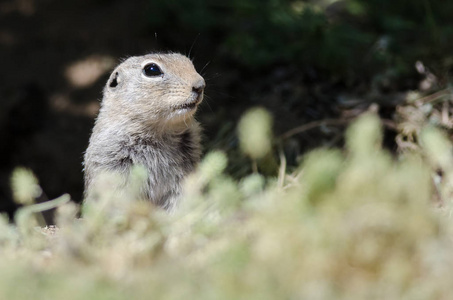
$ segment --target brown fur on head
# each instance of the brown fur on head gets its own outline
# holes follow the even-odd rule
[[[164,131],[173,129],[177,130],[181,126],[186,127],[203,98],[204,80],[196,71],[190,59],[180,54],[174,53],[165,54],[158,53],[137,57],[130,57],[120,64],[112,73],[104,89],[104,97],[101,109],[108,115],[114,115],[126,122],[134,122],[134,126],[146,127],[152,126],[155,131],[159,128]]]

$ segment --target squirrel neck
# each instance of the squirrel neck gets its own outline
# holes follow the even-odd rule
[[[101,108],[95,126],[99,129],[107,130],[115,132],[119,136],[125,136],[129,139],[135,137],[141,139],[156,139],[154,140],[164,139],[169,136],[179,135],[194,127],[196,122],[192,116],[182,121],[178,122],[173,122],[165,120],[149,118],[149,116],[136,116],[122,112],[120,113],[103,108]]]

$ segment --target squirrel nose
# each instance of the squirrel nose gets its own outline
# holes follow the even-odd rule
[[[194,83],[192,87],[192,91],[198,94],[199,95],[201,95],[205,87],[205,83],[204,79],[201,78],[201,79]]]

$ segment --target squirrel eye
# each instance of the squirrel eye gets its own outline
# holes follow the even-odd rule
[[[154,63],[152,63],[145,65],[145,67],[143,69],[144,74],[148,77],[154,77],[162,75],[163,73],[158,65]]]

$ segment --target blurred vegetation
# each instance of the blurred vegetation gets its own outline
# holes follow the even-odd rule
[[[257,172],[236,181],[223,173],[227,163],[225,154],[219,151],[209,152],[195,174],[188,178],[183,203],[175,213],[169,214],[154,208],[148,202],[136,201],[133,192],[117,197],[101,186],[104,192],[99,201],[84,204],[83,219],[77,219],[78,207],[65,197],[51,201],[58,207],[56,219],[57,227],[41,228],[33,221],[39,214],[39,204],[24,206],[17,213],[23,220],[12,226],[3,215],[0,224],[0,299],[46,298],[50,299],[259,299],[448,299],[451,294],[450,279],[453,224],[450,216],[453,167],[452,145],[441,131],[427,126],[421,133],[420,150],[393,157],[381,148],[382,132],[379,117],[369,112],[348,128],[346,151],[319,149],[307,155],[297,171],[292,174],[280,173],[278,178],[266,177]],[[21,197],[32,196],[37,182],[29,171],[21,170],[16,172],[12,179]],[[438,197],[431,178],[440,169],[445,179],[438,182],[445,200],[441,209],[433,205],[433,199]],[[255,111],[246,116],[243,123],[260,118],[262,123],[270,122],[268,115]],[[255,148],[266,147],[267,141],[254,140]]]
[[[48,202],[34,204],[33,199],[43,192],[36,177],[27,169],[19,168],[10,176],[15,202],[23,206],[14,215],[14,222],[0,215],[0,299],[232,299],[447,299],[451,297],[450,274],[453,267],[452,219],[453,173],[452,143],[453,111],[449,72],[453,63],[453,25],[449,15],[453,4],[446,1],[368,0],[331,1],[237,0],[221,3],[210,0],[150,1],[146,15],[147,29],[171,34],[158,36],[169,46],[177,44],[200,33],[212,38],[216,53],[224,63],[258,74],[261,85],[250,83],[244,74],[238,81],[245,80],[247,86],[238,91],[258,89],[274,84],[281,87],[266,70],[282,65],[288,76],[281,79],[296,91],[285,98],[277,93],[278,106],[287,107],[288,111],[308,110],[317,120],[274,136],[274,128],[287,120],[262,107],[250,109],[235,123],[229,119],[233,109],[228,105],[228,114],[215,116],[221,125],[197,171],[188,178],[181,207],[171,215],[135,198],[134,184],[125,194],[117,195],[108,189],[109,178],[99,186],[100,201],[77,206],[65,195]],[[298,152],[294,136],[315,128],[345,143],[330,142],[306,154]],[[322,81],[340,81],[354,96],[342,96],[341,106],[324,97]],[[321,107],[333,106],[338,118],[322,114],[301,102],[319,100]],[[308,69],[327,77],[316,77],[310,82],[286,79]],[[56,207],[55,226],[44,228],[41,213]],[[140,180],[144,175],[138,167],[133,175]],[[239,99],[251,103],[250,92]],[[274,92],[263,88],[257,96]],[[295,115],[304,123],[306,115]],[[305,93],[312,85],[313,91]]]
[[[236,59],[248,67],[264,67],[278,63],[289,63],[301,66],[312,66],[336,75],[354,74],[359,77],[370,76],[390,69],[399,76],[414,74],[414,63],[418,60],[426,62],[437,73],[443,74],[451,69],[453,62],[453,56],[451,56],[453,27],[449,13],[453,8],[453,4],[446,1],[368,0],[325,1],[268,0],[264,1],[252,0],[231,1],[222,3],[211,0],[171,0],[150,3],[149,23],[152,28],[165,30],[167,26],[173,28],[184,28],[184,32],[203,33],[221,41],[223,53],[233,53]],[[154,15],[152,11],[159,11],[160,15]]]
[[[226,151],[231,162],[227,169],[228,173],[240,177],[259,167],[259,162],[250,168],[239,151],[240,146],[231,119],[238,119],[237,110],[244,112],[249,106],[262,105],[277,117],[275,133],[282,134],[311,121],[327,120],[310,129],[313,134],[294,134],[280,144],[292,170],[302,153],[320,146],[342,145],[344,141],[343,126],[374,104],[385,123],[385,146],[397,151],[413,146],[417,135],[411,130],[419,130],[425,122],[441,126],[451,134],[452,124],[438,115],[441,110],[451,116],[450,104],[442,108],[450,99],[451,70],[453,65],[453,26],[448,13],[453,7],[453,2],[422,0],[413,2],[405,0],[320,0],[306,1],[284,0],[254,0],[219,2],[208,0],[171,0],[163,2],[151,2],[146,16],[149,30],[165,33],[159,37],[169,45],[188,44],[186,53],[195,55],[202,47],[197,47],[200,37],[209,37],[215,54],[204,56],[205,61],[214,56],[216,60],[225,64],[225,72],[211,82],[208,72],[208,96],[219,99],[210,89],[210,85],[225,81],[226,94],[232,97],[217,104],[225,109],[210,125],[218,133],[207,141],[208,149],[219,148]],[[274,157],[266,157],[266,163],[274,164],[264,173],[275,174]],[[232,81],[228,76],[238,78]]]
[[[281,147],[292,171],[304,152],[320,146],[343,146],[345,125],[375,102],[378,106],[378,112],[385,121],[384,146],[395,150],[402,145],[409,148],[415,136],[408,126],[401,136],[394,128],[419,122],[409,115],[425,118],[447,129],[452,128],[439,113],[439,104],[448,102],[452,60],[453,27],[449,14],[453,5],[449,1],[365,0],[236,0],[224,2],[210,0],[118,1],[23,1],[8,0],[6,5],[0,5],[0,15],[5,27],[0,33],[1,53],[6,59],[4,68],[11,74],[5,77],[0,92],[0,134],[8,142],[0,143],[0,210],[7,210],[12,213],[16,206],[10,204],[9,176],[16,165],[24,165],[34,170],[41,182],[44,196],[54,198],[67,191],[76,200],[81,201],[83,187],[81,159],[99,104],[100,92],[108,76],[107,72],[118,58],[153,51],[179,51],[190,55],[199,71],[207,81],[206,97],[197,117],[203,125],[205,150],[220,149],[226,152],[230,161],[226,172],[240,178],[255,169],[262,171],[265,164],[279,159],[280,154],[264,158],[264,164],[257,160],[254,167],[248,164],[250,157],[241,156],[236,125],[243,113],[254,106],[263,106],[275,117],[274,128],[276,139],[295,128],[316,121],[322,122],[287,138]],[[443,90],[445,95],[432,102],[424,97]],[[277,169],[274,163],[265,173],[275,175]],[[405,119],[401,125],[395,116]],[[397,146],[394,141],[396,135],[400,138]]]

